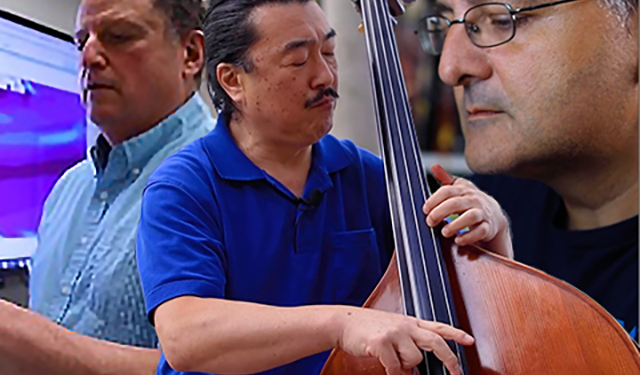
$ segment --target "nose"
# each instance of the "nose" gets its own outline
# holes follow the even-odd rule
[[[465,24],[456,24],[451,27],[448,32],[445,39],[439,63],[439,75],[442,81],[447,84],[453,86],[465,85],[474,80],[484,80],[489,78],[492,73],[492,68],[488,60],[487,54],[480,48],[473,44],[466,33]]]
[[[94,34],[90,34],[87,39],[82,49],[81,54],[81,63],[83,69],[92,69],[101,68],[106,65],[106,58],[104,54],[104,48],[99,40]]]
[[[321,90],[322,89],[333,86],[336,82],[337,76],[337,63],[334,56],[325,56],[321,54],[320,58],[318,60],[318,71],[314,78],[312,82],[312,88]]]

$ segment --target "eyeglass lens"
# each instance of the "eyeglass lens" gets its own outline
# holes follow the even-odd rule
[[[501,44],[510,40],[513,36],[515,32],[515,28],[511,13],[505,4],[495,3],[489,3],[470,8],[465,14],[464,19],[465,32],[466,31],[473,44],[479,47],[489,47]],[[441,53],[445,37],[452,22],[442,16],[430,16],[423,20],[418,32],[422,47],[427,53],[437,55]]]

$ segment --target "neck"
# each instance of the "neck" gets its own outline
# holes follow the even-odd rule
[[[128,116],[126,119],[115,119],[111,124],[98,124],[101,130],[111,145],[117,145],[142,134],[153,128],[174,113],[188,101],[195,93],[194,90],[179,96],[171,103],[156,111],[144,114],[139,117]]]
[[[242,152],[257,166],[262,169],[285,186],[297,197],[302,196],[311,164],[312,145],[293,145],[275,140],[260,132],[265,126],[256,126],[251,122],[241,118],[234,118],[230,120],[229,129],[232,137]]]
[[[587,230],[612,225],[638,215],[638,161],[637,154],[631,157],[625,162],[605,162],[598,165],[591,164],[584,170],[575,169],[573,172],[552,178],[544,182],[555,190],[563,199],[568,215],[567,229],[574,230]]]

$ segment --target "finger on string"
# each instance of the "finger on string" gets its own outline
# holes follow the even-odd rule
[[[458,357],[453,352],[446,342],[444,338],[433,332],[424,330],[422,335],[416,337],[416,343],[424,350],[432,352],[445,366],[450,371],[452,375],[454,374],[459,375],[461,372]]]
[[[473,208],[467,199],[458,197],[454,198],[448,199],[434,207],[428,214],[427,219],[427,224],[433,227],[439,225],[444,221],[448,223],[456,219],[450,215],[456,214],[461,215]]]
[[[431,210],[437,207],[447,200],[463,195],[463,191],[456,187],[450,186],[446,186],[439,189],[429,197],[423,206],[423,212],[426,214],[430,214]]]
[[[465,345],[470,345],[474,343],[474,338],[470,335],[464,331],[458,328],[443,323],[426,320],[418,319],[418,326],[425,330],[434,332],[440,336],[447,340],[452,340],[460,344]]]

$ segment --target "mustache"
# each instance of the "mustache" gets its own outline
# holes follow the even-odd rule
[[[117,86],[117,81],[103,77],[99,77],[97,73],[93,73],[87,68],[82,68],[80,76],[80,85],[82,93],[82,99],[83,103],[87,102],[89,92],[95,88],[108,88],[115,89]]]
[[[477,85],[471,85],[464,88],[463,102],[460,110],[463,110],[469,106],[475,105],[480,107],[491,108],[503,111],[509,110],[510,101],[503,95],[501,95],[493,91]]]
[[[336,99],[340,98],[339,97],[338,93],[333,88],[329,87],[325,89],[320,91],[314,98],[310,99],[305,102],[305,108],[308,108],[316,104],[322,100],[323,100],[325,96],[330,96]]]

